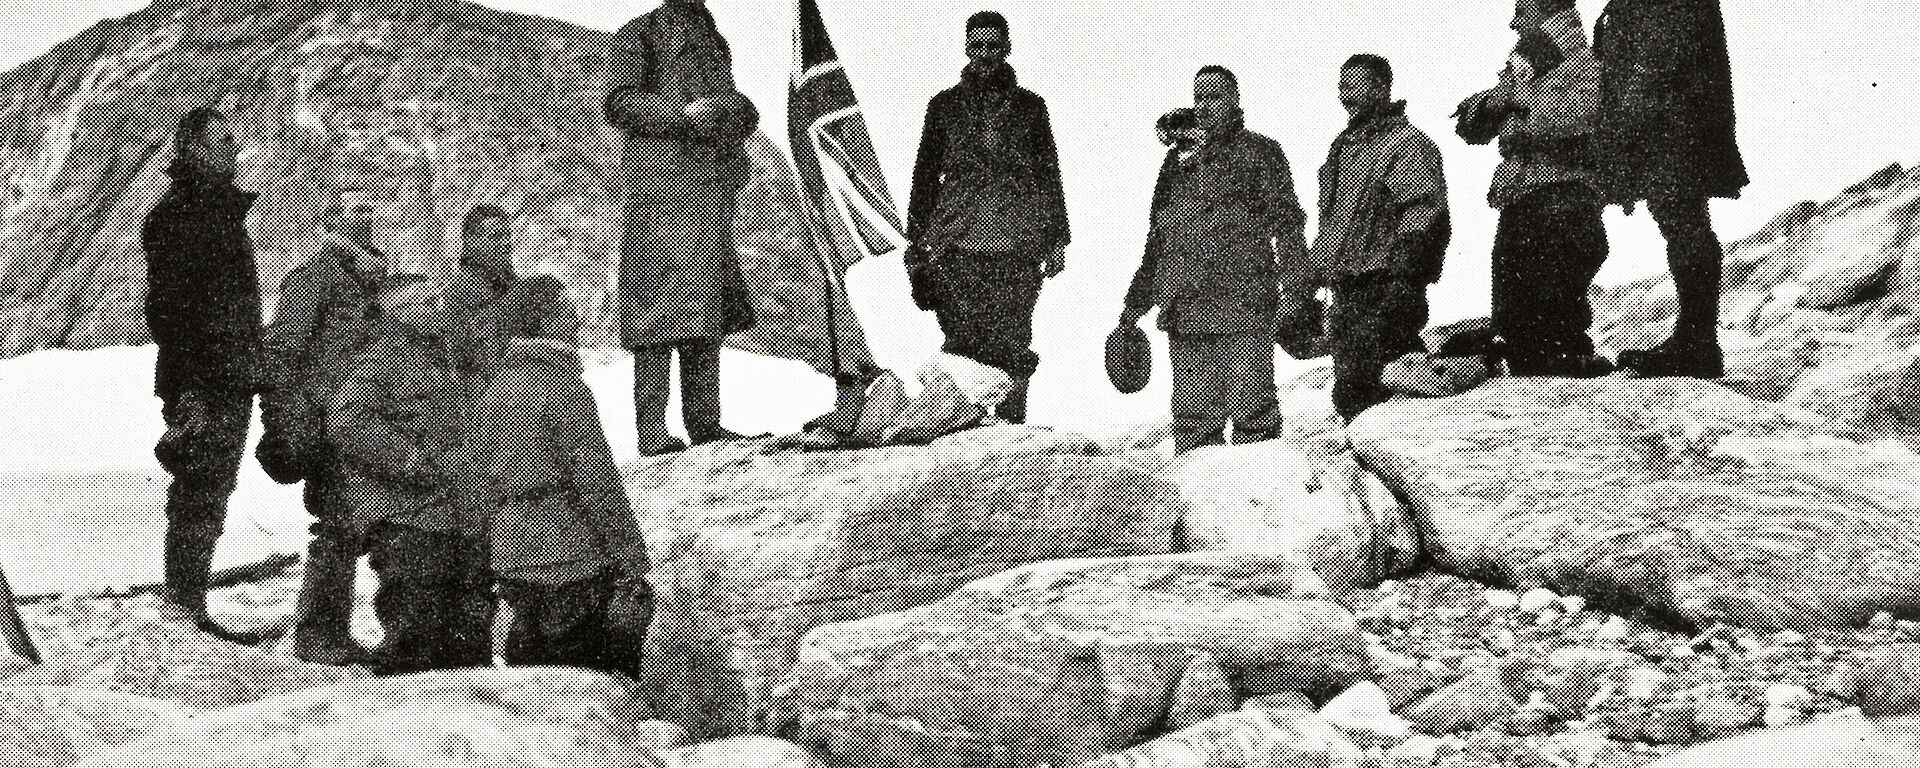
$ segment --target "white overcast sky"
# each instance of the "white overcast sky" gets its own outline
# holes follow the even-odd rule
[[[903,207],[925,101],[958,77],[964,17],[990,7],[1009,16],[1020,81],[1048,99],[1060,144],[1075,240],[1068,273],[1050,284],[1040,305],[1037,347],[1043,356],[1097,361],[1099,336],[1117,313],[1125,284],[1138,260],[1151,184],[1160,153],[1149,126],[1164,109],[1188,103],[1190,74],[1202,64],[1223,63],[1240,74],[1250,126],[1279,140],[1289,154],[1302,200],[1312,211],[1316,168],[1344,118],[1335,98],[1335,68],[1349,54],[1368,50],[1392,59],[1414,122],[1432,134],[1445,153],[1458,229],[1443,282],[1433,290],[1436,322],[1486,312],[1488,258],[1496,215],[1483,202],[1495,151],[1463,144],[1451,134],[1448,116],[1457,100],[1489,84],[1511,44],[1510,0],[1355,0],[1303,3],[1258,1],[1118,3],[1075,0],[819,0],[829,28],[862,102],[892,188]],[[1920,71],[1911,50],[1920,19],[1906,0],[1726,0],[1743,150],[1755,181],[1741,200],[1715,202],[1714,213],[1723,239],[1740,238],[1798,199],[1824,199],[1888,163],[1920,161]],[[793,0],[712,0],[709,4],[733,45],[740,87],[761,106],[770,134],[783,137],[785,81],[789,65]],[[938,344],[931,320],[907,304],[896,259],[856,267],[849,284],[883,363],[901,366]],[[64,3],[0,0],[15,21],[0,49],[0,68],[23,62],[102,18],[135,10],[143,4],[126,0],[78,0]],[[1664,269],[1659,240],[1647,215],[1625,218],[1609,214],[1613,256],[1601,280],[1614,283]],[[555,17],[609,31],[655,4],[570,0],[487,0],[493,8]],[[1604,0],[1579,0],[1589,30]]]

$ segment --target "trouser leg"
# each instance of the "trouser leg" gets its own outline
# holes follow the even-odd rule
[[[671,437],[666,428],[665,417],[669,396],[670,371],[669,366],[673,349],[664,345],[634,348],[634,393],[638,446],[642,455],[648,455],[659,450],[669,442]]]
[[[1043,278],[1039,269],[1039,257],[1030,251],[980,252],[953,250],[945,256],[940,271],[943,301],[936,313],[945,338],[941,351],[1003,370],[1015,382],[1012,390],[996,410],[996,415],[1009,422],[1024,423],[1031,377],[1039,362],[1038,356],[1031,350],[1034,314]]]
[[[1679,308],[1674,333],[1676,339],[1706,342],[1716,341],[1719,297],[1721,288],[1723,248],[1712,226],[1708,202],[1704,197],[1649,201],[1649,208],[1667,245],[1667,259],[1674,281]]]
[[[246,393],[199,391],[191,394],[202,406],[202,421],[188,443],[187,456],[169,485],[166,507],[167,526],[163,543],[163,574],[169,599],[196,612],[203,613],[212,559],[224,526],[229,500],[236,486],[252,411],[252,396]],[[190,396],[185,392],[163,401],[163,417],[170,428],[186,417],[179,401]]]
[[[491,648],[486,639],[491,612],[482,590],[484,583],[473,570],[470,550],[457,535],[382,523],[369,534],[373,545],[373,566],[381,579],[373,604],[386,636],[375,656],[376,673],[389,675],[486,664]]]
[[[1182,453],[1201,446],[1222,444],[1227,417],[1225,399],[1225,370],[1219,352],[1222,346],[1221,336],[1216,334],[1191,334],[1169,333],[1169,360],[1172,371],[1171,392],[1171,411],[1176,453]]]
[[[721,426],[722,408],[720,396],[720,341],[683,343],[676,348],[680,358],[682,422],[690,440],[696,444],[706,442],[706,438],[721,437],[725,431]]]
[[[501,595],[513,606],[515,617],[504,657],[509,666],[540,666],[561,665],[615,672],[607,656],[607,608],[611,598],[612,582],[608,575],[563,585],[546,585],[514,580],[501,580]]]
[[[305,660],[323,663],[346,663],[359,654],[350,634],[358,557],[363,547],[350,527],[340,468],[330,448],[321,448],[313,461],[314,467],[303,487],[303,500],[313,520],[301,588],[296,605],[295,641],[297,654]]]
[[[1565,185],[1542,189],[1503,209],[1493,252],[1493,328],[1506,342],[1513,375],[1550,375],[1564,371],[1568,360],[1590,356],[1595,349],[1587,332],[1593,318],[1588,291],[1609,253],[1598,195],[1580,186]]]
[[[1276,435],[1281,425],[1274,374],[1274,345],[1271,334],[1260,332],[1230,334],[1223,338],[1222,363],[1226,370],[1226,410],[1233,423],[1233,443],[1238,444],[1260,442]]]
[[[1336,283],[1330,334],[1334,368],[1333,405],[1348,422],[1370,407],[1391,398],[1392,392],[1379,381],[1386,365],[1404,354],[1425,348],[1419,334],[1429,318],[1425,286],[1381,274],[1345,277]]]

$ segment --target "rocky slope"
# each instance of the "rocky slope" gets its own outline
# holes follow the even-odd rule
[[[140,12],[99,24],[0,79],[0,357],[47,348],[82,349],[143,342],[144,263],[138,241],[139,221],[164,192],[172,126],[190,108],[214,103],[229,112],[248,151],[241,158],[240,186],[262,193],[249,221],[269,302],[282,275],[318,248],[317,225],[333,188],[367,188],[377,203],[382,245],[401,269],[431,273],[448,269],[458,251],[458,221],[472,205],[490,201],[514,211],[519,268],[553,273],[566,281],[596,343],[612,343],[606,297],[621,234],[617,171],[620,137],[599,113],[608,78],[608,33],[545,18],[506,13],[455,0],[161,0]],[[794,214],[801,204],[779,149],[761,134],[750,144],[757,171],[745,195],[740,237],[743,263],[760,288],[754,300],[766,327],[734,341],[750,351],[826,336],[794,330],[818,311],[817,263]]]

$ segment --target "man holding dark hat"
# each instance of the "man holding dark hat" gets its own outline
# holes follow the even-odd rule
[[[960,84],[935,96],[929,105],[916,163],[908,216],[909,263],[916,263],[916,303],[935,311],[946,340],[942,350],[1002,370],[1015,381],[1013,390],[998,407],[997,416],[1009,422],[1024,423],[1029,383],[1039,359],[1031,349],[1033,315],[1043,280],[1061,274],[1070,237],[1057,151],[1044,98],[1018,86],[1014,70],[1005,60],[1011,49],[1007,20],[998,13],[983,10],[966,22],[966,64]]]
[[[1277,434],[1280,422],[1274,378],[1274,329],[1283,298],[1292,306],[1309,302],[1317,281],[1307,269],[1304,221],[1285,154],[1277,142],[1244,128],[1236,76],[1224,67],[1207,66],[1194,79],[1194,113],[1204,138],[1188,152],[1176,143],[1163,162],[1153,195],[1152,216],[1144,257],[1127,294],[1119,325],[1133,326],[1154,306],[1161,308],[1157,327],[1168,333],[1172,374],[1172,414],[1176,452],[1224,442],[1227,423],[1232,422],[1234,443],[1256,442]]]

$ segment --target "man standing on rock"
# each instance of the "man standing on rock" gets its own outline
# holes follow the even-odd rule
[[[1492,181],[1488,202],[1501,213],[1492,254],[1492,330],[1504,340],[1503,351],[1512,375],[1590,378],[1611,373],[1614,366],[1596,353],[1587,331],[1593,317],[1587,294],[1609,251],[1602,215],[1604,203],[1592,138],[1599,73],[1573,0],[1517,0],[1511,27],[1521,36],[1497,87],[1473,96],[1461,106],[1459,130],[1468,143],[1483,144],[1497,135],[1502,159]]]
[[[1128,291],[1120,324],[1135,325],[1154,305],[1160,308],[1157,326],[1168,334],[1172,381],[1171,405],[1176,452],[1224,442],[1225,425],[1233,423],[1233,443],[1249,443],[1274,437],[1281,423],[1274,382],[1274,327],[1283,295],[1293,302],[1310,301],[1315,282],[1305,258],[1304,219],[1285,154],[1277,141],[1245,129],[1236,75],[1221,66],[1200,69],[1194,79],[1194,114],[1205,137],[1189,151],[1176,145],[1164,158],[1155,188],[1146,253]]]
[[[347,529],[349,513],[337,453],[327,436],[328,407],[356,357],[372,340],[378,315],[377,287],[387,270],[387,257],[373,246],[376,210],[363,189],[340,189],[323,219],[326,230],[323,249],[284,278],[274,319],[265,336],[272,390],[262,399],[265,430],[260,451],[263,466],[280,482],[305,481],[303,500],[314,521],[294,628],[295,655],[311,663],[342,665],[364,661],[364,651],[348,634],[359,548]]]
[[[907,234],[914,259],[926,264],[933,291],[924,292],[946,338],[942,351],[1000,369],[1014,380],[1013,388],[997,408],[997,416],[1011,423],[1024,423],[1031,377],[1039,362],[1032,349],[1033,315],[1043,280],[1061,274],[1070,237],[1057,151],[1044,98],[1018,86],[1015,71],[1006,61],[1011,48],[1007,21],[1000,13],[985,11],[970,16],[965,26],[967,63],[958,85],[935,96],[929,104],[914,173]]]
[[[755,320],[733,245],[732,228],[737,196],[752,168],[743,143],[757,125],[758,111],[734,86],[729,47],[702,0],[667,0],[658,8],[626,24],[612,39],[612,87],[603,105],[607,120],[627,134],[621,163],[626,203],[619,290],[619,314],[624,345],[634,351],[638,448],[645,457],[684,449],[686,444],[666,431],[665,420],[671,355],[679,353],[683,424],[693,445],[743,437],[722,427],[719,382],[720,346],[727,335],[753,327]]]
[[[1619,366],[1645,376],[1683,376],[1711,379],[1723,376],[1723,360],[1717,334],[1723,248],[1710,220],[1709,198],[1736,198],[1749,179],[1735,139],[1735,115],[1729,52],[1719,0],[1610,0],[1595,26],[1594,52],[1601,68],[1597,139],[1612,201],[1629,207],[1644,199],[1665,240],[1679,308],[1672,336],[1652,349],[1622,351]]]
[[[164,599],[209,633],[239,641],[258,640],[227,632],[208,618],[206,602],[211,564],[243,457],[255,394],[262,389],[261,305],[254,251],[244,222],[257,195],[234,185],[239,145],[225,116],[214,108],[198,108],[183,116],[174,135],[174,160],[167,170],[173,184],[144,221],[141,234],[147,265],[146,323],[158,348],[155,391],[162,400],[166,431],[155,453],[173,478],[167,493],[164,550]]]
[[[1350,118],[1348,126],[1335,140],[1319,175],[1319,228],[1312,252],[1312,263],[1331,277],[1333,301],[1329,319],[1329,341],[1334,365],[1333,406],[1349,422],[1363,411],[1393,395],[1380,379],[1385,366],[1408,352],[1425,350],[1420,334],[1428,319],[1427,285],[1437,281],[1452,233],[1441,154],[1430,138],[1407,121],[1404,101],[1391,100],[1392,70],[1389,61],[1370,53],[1349,57],[1340,71],[1339,97]]]

